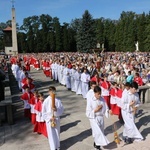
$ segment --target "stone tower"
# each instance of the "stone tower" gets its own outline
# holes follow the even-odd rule
[[[12,4],[12,49],[13,55],[17,55],[18,53],[18,49],[17,38],[16,25],[16,18],[14,4]],[[14,2],[13,0],[12,3]]]

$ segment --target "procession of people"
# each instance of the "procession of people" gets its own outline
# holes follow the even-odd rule
[[[126,53],[121,52],[93,54],[85,53],[63,53],[58,53],[20,54],[17,56],[11,56],[10,61],[12,65],[12,72],[18,83],[18,87],[22,93],[20,98],[24,103],[24,116],[30,119],[34,127],[33,131],[42,134],[48,138],[51,150],[56,150],[60,149],[60,140],[59,136],[60,132],[60,117],[62,114],[64,109],[60,99],[55,98],[55,110],[52,106],[52,102],[51,92],[55,92],[57,91],[55,87],[49,87],[49,95],[45,100],[43,94],[36,90],[33,79],[30,75],[30,70],[35,69],[36,71],[43,70],[43,75],[50,79],[61,84],[59,85],[65,86],[68,91],[72,91],[72,94],[81,95],[86,102],[87,106],[85,111],[90,123],[94,140],[94,144],[95,149],[100,150],[102,145],[103,146],[110,144],[104,133],[104,115],[109,119],[109,115],[117,115],[119,120],[124,126],[123,135],[125,144],[131,144],[134,140],[139,141],[143,140],[143,137],[138,130],[134,121],[135,116],[138,112],[138,108],[142,102],[140,98],[139,86],[150,84],[150,54],[142,52]],[[57,125],[53,128],[50,124],[54,119]],[[53,118],[53,111],[55,111],[55,118]]]

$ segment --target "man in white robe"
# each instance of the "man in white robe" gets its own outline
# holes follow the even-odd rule
[[[51,95],[51,92],[55,92],[56,91],[55,87],[50,87],[49,90],[49,96],[44,100],[42,108],[42,114],[44,121],[45,119],[47,131],[48,137],[50,148],[50,150],[59,150],[60,146],[60,117],[62,114],[64,110],[63,106],[60,100],[56,98],[55,99],[55,110],[52,109],[52,99],[50,95]],[[53,119],[53,110],[54,112],[55,119],[54,121],[56,122],[56,126],[54,127],[51,126],[51,122]]]
[[[128,92],[123,93],[121,100],[121,111],[123,119],[125,124],[124,125],[123,136],[125,139],[125,143],[128,144],[132,143],[134,139],[135,140],[139,140],[137,141],[143,140],[143,138],[139,131],[138,130],[136,126],[134,121],[134,117],[136,113],[138,106],[139,108],[140,103],[139,96],[137,92],[138,86],[139,85],[135,82],[134,81],[131,85],[131,87]]]

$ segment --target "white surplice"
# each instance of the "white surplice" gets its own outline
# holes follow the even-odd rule
[[[101,146],[105,146],[109,144],[109,142],[105,135],[104,134],[104,116],[105,114],[107,118],[108,116],[108,110],[109,110],[107,105],[105,101],[101,96],[100,99],[96,99],[95,96],[93,97],[90,98],[92,99],[88,99],[87,104],[86,111],[86,115],[89,119],[92,130],[92,136],[93,134],[95,144]],[[100,111],[95,113],[94,112],[95,108],[96,109],[98,105],[102,105],[102,107]]]
[[[49,96],[44,100],[42,108],[42,115],[43,119],[47,122],[46,123],[48,138],[50,147],[50,150],[55,150],[59,148],[60,146],[60,117],[62,114],[64,110],[63,106],[60,100],[56,98],[55,99],[55,105],[57,109],[58,110],[54,112],[54,116],[56,117],[56,127],[51,127],[51,123],[50,119],[52,118],[53,114],[53,112],[51,108],[52,103],[51,98],[51,96]]]
[[[134,120],[134,115],[132,107],[130,106],[130,102],[133,101],[135,101],[135,107],[139,107],[140,101],[139,102],[139,97],[138,93],[133,94],[129,91],[130,92],[124,92],[121,99],[121,109],[122,107],[121,111],[123,119],[125,124],[124,125],[123,136],[125,137],[132,138],[134,141],[134,139],[137,140],[135,139],[141,140],[143,139],[142,135],[141,135],[136,126]]]
[[[86,98],[86,95],[89,89],[89,87],[90,75],[88,73],[84,73],[84,71],[81,75],[81,79],[82,85],[81,84],[82,89],[81,87],[82,93],[83,98]]]

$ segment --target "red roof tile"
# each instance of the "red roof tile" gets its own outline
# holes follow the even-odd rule
[[[12,29],[12,28],[8,26],[7,28],[3,29],[3,31],[11,31]]]

